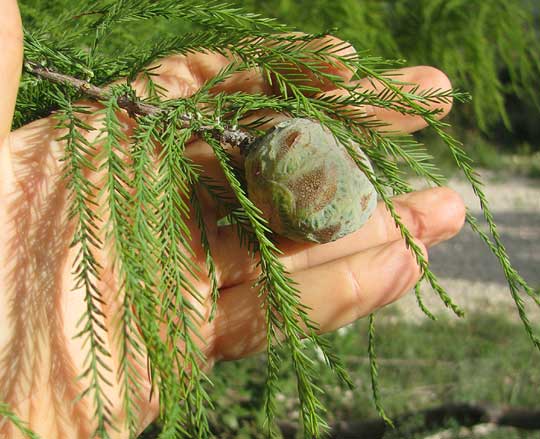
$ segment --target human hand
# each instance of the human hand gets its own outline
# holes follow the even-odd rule
[[[55,128],[57,121],[50,117],[36,121],[9,134],[22,59],[22,36],[16,1],[8,0],[0,20],[0,75],[0,232],[5,243],[0,252],[0,400],[9,403],[29,426],[44,437],[88,437],[93,428],[91,397],[86,397],[73,404],[73,400],[86,386],[85,380],[76,381],[84,367],[87,349],[80,338],[76,338],[78,320],[86,308],[82,288],[76,288],[72,268],[77,248],[69,248],[70,232],[66,218],[67,192],[61,178],[63,145],[55,140],[61,136]],[[369,222],[360,230],[336,242],[320,245],[297,243],[283,239],[279,240],[282,261],[298,285],[302,302],[309,307],[309,316],[325,332],[335,330],[399,298],[415,284],[421,273],[384,206],[379,205]],[[232,227],[217,227],[218,212],[215,205],[207,201],[204,214],[209,228],[209,239],[218,272],[220,295],[215,320],[202,322],[199,329],[205,341],[201,346],[209,368],[215,361],[239,359],[265,349],[265,327],[259,299],[251,286],[258,273],[255,263],[241,246]],[[394,199],[398,213],[422,249],[454,236],[464,223],[464,208],[460,198],[451,190],[442,188],[408,194]],[[227,59],[218,54],[194,54],[187,57],[173,56],[162,61],[154,81],[168,89],[168,99],[189,96],[228,63]],[[96,255],[104,268],[99,286],[106,303],[103,308],[109,330],[106,345],[112,355],[109,361],[111,386],[106,388],[121,432],[111,432],[113,437],[124,437],[122,404],[117,379],[118,347],[113,340],[113,319],[120,307],[117,282],[109,254],[103,249]],[[421,88],[449,88],[450,84],[444,74],[430,67],[402,68],[402,81],[420,84]],[[187,147],[186,154],[205,169],[208,175],[223,183],[225,179],[209,145],[195,138]],[[256,70],[235,75],[219,87],[220,91],[273,92]],[[373,116],[390,124],[390,129],[412,132],[425,126],[420,118],[404,116],[387,111],[374,111]],[[141,389],[140,430],[158,416],[157,397],[149,401],[150,383],[146,381]],[[195,285],[206,300],[198,310],[205,316],[209,315],[211,301],[208,279],[200,278]],[[204,253],[199,242],[196,223],[190,224],[197,261],[204,273]],[[134,123],[125,113],[121,117],[128,134],[134,129]],[[12,428],[0,423],[0,435],[17,437]],[[350,72],[329,67],[333,72],[351,81]],[[101,123],[98,116],[89,116],[86,121],[97,128]],[[141,78],[134,86],[139,90],[145,89]],[[373,85],[364,79],[362,83],[368,89]],[[443,115],[450,111],[450,105],[444,105]],[[86,103],[92,108],[99,108],[96,103]],[[90,178],[99,181],[99,172]],[[283,116],[275,115],[274,122]]]

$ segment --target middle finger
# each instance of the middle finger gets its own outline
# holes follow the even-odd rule
[[[278,246],[282,253],[279,257],[289,272],[296,272],[356,253],[360,251],[402,239],[400,232],[396,226],[394,220],[381,201],[368,222],[359,230],[336,241],[325,244],[301,243],[279,238]],[[414,237],[418,239],[427,247],[452,237],[458,233],[464,223],[465,209],[463,202],[457,193],[447,188],[433,188],[396,197],[393,201],[397,212],[404,224]],[[254,278],[260,273],[255,260],[250,257],[245,248],[240,245],[234,226],[218,228],[218,239],[219,245],[215,246],[214,256],[220,275],[220,287],[228,287]]]

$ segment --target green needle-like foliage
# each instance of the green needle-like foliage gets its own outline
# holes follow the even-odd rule
[[[379,414],[389,426],[393,426],[391,419],[387,416],[384,409],[380,398],[378,380],[378,368],[375,347],[375,318],[374,314],[370,314],[369,318],[368,341],[368,353],[370,364],[370,370],[372,385],[373,400],[376,408]]]
[[[361,170],[366,174],[387,207],[427,281],[446,306],[461,317],[463,313],[439,283],[422,252],[396,212],[390,196],[412,191],[405,178],[405,167],[432,184],[441,185],[445,182],[428,152],[412,136],[384,133],[382,123],[361,113],[365,105],[423,117],[446,144],[477,195],[489,229],[484,233],[470,214],[466,219],[500,261],[527,333],[540,350],[540,342],[528,320],[522,294],[530,295],[540,306],[540,299],[513,268],[496,228],[482,186],[460,144],[443,130],[448,126],[437,119],[438,110],[428,110],[424,105],[468,100],[467,94],[454,90],[420,90],[384,74],[396,64],[365,53],[341,55],[345,43],[311,44],[322,35],[284,34],[291,29],[272,20],[244,12],[224,3],[189,0],[101,0],[64,13],[55,25],[40,29],[25,29],[25,67],[15,118],[16,127],[56,110],[60,139],[65,146],[64,177],[70,195],[69,217],[74,226],[73,244],[79,252],[72,271],[85,296],[86,309],[80,320],[80,336],[86,341],[87,357],[81,378],[88,386],[83,394],[93,401],[96,437],[106,437],[113,424],[107,392],[111,375],[105,361],[109,355],[104,342],[105,323],[102,308],[106,301],[98,287],[103,268],[96,258],[97,250],[107,250],[117,282],[114,338],[119,356],[118,378],[126,421],[131,435],[135,437],[143,376],[149,376],[153,389],[159,393],[161,437],[211,437],[207,412],[212,406],[212,396],[203,384],[211,381],[205,372],[204,341],[199,329],[214,317],[219,294],[218,274],[203,210],[203,194],[214,200],[227,223],[235,225],[240,241],[257,261],[261,273],[253,285],[264,309],[267,329],[267,374],[265,406],[269,436],[276,434],[274,422],[282,355],[290,355],[296,379],[302,422],[306,437],[322,437],[327,427],[319,388],[305,339],[319,348],[324,360],[346,386],[353,385],[342,364],[300,300],[299,290],[279,258],[280,251],[261,211],[249,199],[241,171],[223,140],[229,132],[260,136],[265,117],[247,122],[243,119],[258,110],[268,110],[319,121],[343,143]],[[232,62],[189,98],[164,100],[164,90],[152,80],[157,59],[172,53],[188,54],[199,51],[227,54]],[[180,19],[203,31],[164,37],[159,41],[142,42],[112,54],[108,45],[122,27]],[[271,96],[239,92],[225,95],[212,90],[238,72],[256,68],[279,93]],[[203,173],[186,155],[186,144],[194,136],[201,136],[210,146],[232,192]],[[345,67],[359,77],[369,76],[378,86],[374,92],[345,83],[341,77],[327,73],[326,65]],[[375,404],[382,417],[387,419],[378,393],[373,314],[370,318],[368,349]],[[148,98],[137,97],[130,83],[141,70],[147,81]],[[347,92],[337,96],[320,94],[313,78]],[[211,313],[202,312],[207,300],[198,289],[200,281],[208,281]],[[100,103],[97,113],[75,102],[86,95]],[[205,269],[198,267],[192,241],[200,241]],[[129,116],[137,123],[131,134],[125,134],[121,118]],[[357,152],[361,147],[376,167],[372,172]],[[436,318],[425,308],[417,285],[416,292],[420,308],[431,318]],[[25,427],[0,404],[0,414]],[[92,85],[100,88],[100,96],[88,94]],[[87,176],[95,172],[105,177],[95,182]],[[199,227],[195,236],[189,226],[190,221]],[[87,134],[97,130],[97,138],[91,142]],[[42,68],[65,77],[44,75]],[[120,85],[102,88],[113,80]]]
[[[72,245],[78,247],[78,254],[74,263],[74,274],[76,278],[75,288],[83,288],[85,293],[86,311],[79,320],[80,331],[77,336],[84,338],[88,351],[85,363],[85,368],[80,377],[90,382],[87,388],[80,397],[90,394],[94,402],[97,427],[94,436],[109,438],[107,427],[112,424],[110,409],[111,402],[102,388],[103,383],[110,385],[110,381],[105,375],[111,371],[104,359],[110,356],[104,341],[106,331],[103,313],[101,307],[105,302],[97,285],[102,267],[96,259],[96,251],[103,246],[97,233],[98,227],[98,218],[96,212],[96,193],[98,189],[85,175],[85,170],[95,170],[94,166],[88,158],[95,154],[95,149],[78,130],[93,130],[75,115],[86,112],[83,108],[74,107],[60,92],[58,102],[63,112],[59,113],[59,129],[67,128],[67,133],[58,139],[65,141],[65,169],[64,177],[67,181],[67,187],[71,194],[69,218],[76,223]]]
[[[456,85],[471,92],[474,97],[472,105],[457,110],[464,119],[485,131],[502,118],[505,123],[509,123],[505,103],[513,93],[538,107],[538,93],[540,73],[540,40],[538,36],[538,3],[534,0],[361,0],[294,0],[238,0],[234,3],[297,26],[308,32],[318,32],[322,29],[335,29],[334,34],[350,42],[359,50],[366,50],[386,57],[405,59],[408,65],[433,65],[445,71]]]
[[[17,429],[20,433],[24,434],[27,438],[32,439],[41,439],[37,434],[27,427],[25,422],[20,419],[11,409],[10,411],[9,405],[3,402],[0,402],[0,419],[5,420],[9,420]]]
[[[99,114],[103,117],[104,125],[100,133],[103,139],[103,158],[100,167],[107,175],[102,194],[103,204],[107,209],[109,226],[107,239],[112,243],[117,262],[116,267],[122,288],[125,292],[122,309],[119,313],[116,327],[121,356],[119,372],[122,384],[123,404],[126,415],[126,420],[131,433],[136,433],[136,420],[138,398],[136,392],[140,387],[141,378],[134,364],[143,353],[142,341],[137,328],[136,317],[132,308],[133,298],[140,288],[140,282],[136,275],[140,268],[134,252],[138,246],[131,246],[131,217],[125,213],[130,212],[132,205],[129,191],[130,183],[125,161],[127,152],[122,145],[126,139],[117,116],[119,109],[116,99],[123,90],[118,89],[113,91],[110,101],[104,102],[104,108]]]

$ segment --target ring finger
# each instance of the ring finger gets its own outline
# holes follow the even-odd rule
[[[416,284],[421,276],[421,272],[412,254],[402,241],[395,241],[294,273],[292,277],[300,294],[299,301],[305,305],[310,319],[318,325],[321,333],[329,332],[346,325],[396,300]],[[230,360],[244,357],[262,351],[266,344],[266,330],[264,306],[261,298],[254,289],[251,281],[223,290],[218,303],[218,312],[213,326],[214,339],[210,341],[213,347],[211,355],[214,360]],[[427,254],[423,245],[417,242],[421,249]]]

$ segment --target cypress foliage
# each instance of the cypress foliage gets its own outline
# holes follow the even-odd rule
[[[115,321],[115,339],[121,353],[120,382],[126,422],[133,437],[136,431],[137,391],[142,379],[136,365],[146,368],[159,396],[163,437],[211,437],[207,413],[213,399],[202,384],[211,380],[204,372],[203,340],[199,330],[207,317],[200,312],[203,300],[195,284],[205,275],[210,279],[212,301],[218,300],[216,273],[198,191],[203,190],[227,212],[227,220],[236,226],[239,239],[257,258],[261,273],[255,284],[265,305],[267,333],[267,388],[265,408],[270,435],[274,432],[273,423],[282,351],[291,357],[296,376],[304,431],[307,437],[321,437],[327,427],[312,364],[301,339],[307,339],[320,348],[325,360],[343,382],[350,384],[346,371],[300,302],[298,291],[278,257],[279,251],[262,215],[247,196],[242,177],[223,142],[243,144],[261,133],[261,120],[241,122],[246,115],[262,109],[318,120],[348,147],[350,155],[375,186],[422,269],[423,276],[453,313],[463,314],[438,281],[395,210],[389,195],[411,191],[402,169],[404,164],[435,186],[445,183],[424,147],[409,135],[381,134],[372,119],[354,119],[350,107],[368,105],[421,116],[444,141],[478,197],[490,230],[482,232],[471,214],[466,219],[499,260],[528,335],[539,349],[540,343],[527,318],[522,295],[529,294],[540,304],[536,295],[512,267],[492,217],[481,184],[459,142],[445,132],[446,124],[437,120],[437,111],[425,109],[423,103],[468,102],[468,95],[457,90],[409,90],[383,74],[397,64],[369,54],[340,55],[341,43],[316,47],[311,43],[322,35],[284,34],[293,28],[222,3],[193,0],[99,0],[62,12],[49,22],[41,23],[38,12],[26,6],[25,67],[15,118],[15,127],[55,111],[65,148],[64,175],[70,196],[70,218],[75,228],[73,244],[80,251],[73,268],[80,286],[84,286],[87,309],[81,318],[79,336],[87,340],[88,355],[83,377],[90,384],[83,395],[94,399],[95,437],[107,437],[114,422],[105,392],[108,371],[103,359],[109,355],[102,342],[103,318],[99,306],[105,301],[96,285],[102,271],[94,252],[108,248],[114,261],[122,305]],[[359,49],[372,45],[384,55],[413,47],[412,34],[397,45],[397,35],[408,30],[388,27],[390,17],[409,14],[424,17],[422,32],[430,33],[449,18],[467,28],[472,8],[479,7],[482,13],[462,53],[464,64],[451,57],[445,61],[456,67],[447,70],[468,85],[467,63],[474,59],[484,66],[474,70],[475,113],[482,128],[489,125],[494,106],[503,117],[502,88],[497,77],[498,57],[509,66],[511,57],[518,56],[524,61],[512,69],[514,89],[523,94],[531,93],[527,80],[537,72],[538,63],[526,42],[533,44],[526,32],[509,44],[474,58],[488,31],[498,40],[532,22],[525,12],[513,15],[508,27],[493,30],[493,22],[509,12],[505,1],[493,1],[487,9],[478,2],[423,1],[383,2],[310,2],[310,11],[326,8],[342,20],[364,17]],[[152,63],[171,53],[187,54],[197,51],[227,53],[233,62],[189,98],[165,100],[152,80]],[[233,75],[257,67],[280,93],[270,96],[244,93],[214,94],[211,88]],[[194,134],[208,141],[232,191],[207,177],[185,154],[185,145]],[[380,86],[375,92],[352,86],[323,70],[321,64],[343,65],[360,77],[371,76]],[[378,393],[374,317],[370,316],[369,349],[375,406],[386,419]],[[83,97],[99,102],[100,109],[96,114],[102,122],[92,143],[84,135],[97,129],[82,121],[91,110],[75,103]],[[204,274],[196,267],[188,221],[192,218],[198,226],[206,265]],[[440,40],[420,37],[411,61],[431,62]],[[126,38],[120,49],[116,37],[166,29],[167,23],[182,23],[183,33],[177,31],[146,40]],[[340,97],[314,94],[320,89],[304,85],[309,77],[330,82],[348,93]],[[137,97],[131,83],[140,71],[148,78],[148,98]],[[123,131],[119,110],[127,110],[137,127],[130,136]],[[356,154],[353,143],[362,145],[377,169],[373,173]],[[85,177],[88,170],[100,170],[106,177],[100,185]],[[303,3],[282,1],[280,11],[300,11]],[[0,413],[25,428],[5,405],[0,405]],[[104,243],[97,235],[98,224],[105,224]],[[292,79],[283,74],[284,67],[299,73]],[[343,22],[343,28],[358,28],[358,23]],[[146,349],[149,364],[141,364],[141,356]],[[417,289],[420,307],[433,318],[424,306]],[[105,205],[107,214],[93,208]],[[105,89],[111,81],[121,84]]]
[[[540,86],[540,41],[538,37],[538,5],[534,0],[455,0],[451,1],[439,0],[344,0],[337,2],[330,0],[267,0],[263,2],[256,0],[241,0],[238,4],[301,27],[304,31],[317,32],[330,28],[334,34],[352,43],[359,50],[366,50],[391,59],[404,59],[408,65],[426,64],[435,66],[446,72],[457,87],[469,91],[474,98],[472,105],[456,109],[461,113],[461,123],[478,128],[484,131],[500,120],[509,128],[509,122],[505,104],[510,95],[515,95],[538,110],[538,90]]]

